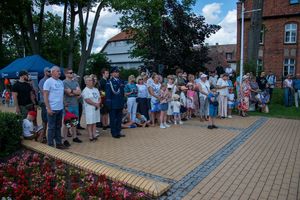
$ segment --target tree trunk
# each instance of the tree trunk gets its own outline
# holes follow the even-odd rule
[[[92,27],[90,34],[90,37],[87,50],[84,50],[81,56],[81,58],[78,70],[78,74],[81,78],[84,75],[85,68],[87,61],[87,60],[89,57],[90,56],[93,45],[96,30],[98,21],[100,16],[100,13],[104,5],[104,2],[106,1],[101,1],[101,2],[98,6],[96,12]],[[80,79],[80,83],[81,85],[82,79]]]
[[[65,0],[64,9],[63,20],[63,24],[61,38],[62,41],[65,41],[66,27],[67,20],[68,2],[69,1]],[[64,67],[64,48],[60,48],[60,67]]]
[[[43,35],[43,28],[44,14],[45,0],[41,0],[41,4],[39,18],[38,32],[37,39],[37,47],[39,52],[41,52],[42,37]]]
[[[68,67],[72,67],[73,69],[73,63],[74,47],[74,41],[75,35],[74,26],[76,13],[75,12],[75,7],[74,2],[71,1],[70,4],[71,12],[70,29],[69,47],[68,64],[67,68]]]
[[[256,63],[258,59],[259,43],[261,30],[262,28],[262,22],[263,4],[263,0],[254,0],[253,3],[253,10],[257,9],[261,9],[261,11],[255,11],[251,13],[251,22],[249,31],[248,44],[248,49],[247,58],[248,62],[252,62],[251,61]]]
[[[35,33],[33,24],[32,11],[32,7],[31,3],[27,3],[29,4],[26,4],[26,16],[27,22],[26,20],[27,29],[29,33],[30,43],[32,49],[32,53],[34,54],[38,54],[40,53],[39,50],[36,38],[35,37]]]

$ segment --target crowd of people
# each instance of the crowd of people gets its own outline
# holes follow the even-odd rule
[[[85,87],[81,89],[78,78],[70,67],[64,70],[65,80],[60,80],[61,72],[59,67],[55,66],[50,69],[44,68],[44,77],[40,80],[36,91],[28,78],[28,72],[24,71],[19,72],[19,80],[13,85],[12,90],[17,113],[23,116],[24,139],[35,139],[57,148],[64,149],[70,146],[68,137],[72,137],[72,142],[81,143],[79,130],[83,129],[80,124],[82,112],[85,116],[85,122],[90,142],[96,141],[99,136],[98,128],[100,123],[103,130],[110,129],[112,137],[118,139],[125,136],[121,130],[126,128],[157,126],[162,129],[166,129],[172,126],[180,126],[187,120],[198,117],[200,122],[208,122],[208,129],[218,128],[215,123],[215,118],[226,119],[231,119],[233,110],[237,110],[242,117],[246,117],[251,109],[269,113],[268,103],[272,100],[273,90],[276,86],[276,76],[270,71],[267,76],[264,71],[257,77],[248,72],[241,77],[235,77],[234,71],[229,67],[217,69],[211,72],[200,72],[196,74],[189,74],[178,67],[175,73],[164,77],[154,72],[150,75],[142,71],[137,77],[130,75],[126,81],[121,81],[119,67],[112,67],[110,71],[106,69],[102,69],[100,77],[92,74],[83,77]],[[285,105],[289,106],[293,94],[295,97],[295,101],[297,108],[300,95],[300,77],[292,82],[290,74],[283,83],[285,99]],[[37,105],[41,108],[42,127],[37,125],[36,117]]]

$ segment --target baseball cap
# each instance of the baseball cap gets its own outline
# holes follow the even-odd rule
[[[36,118],[37,114],[35,111],[29,111],[28,114],[29,115],[35,118]]]
[[[208,76],[205,74],[203,74],[199,77],[202,78],[206,78]]]

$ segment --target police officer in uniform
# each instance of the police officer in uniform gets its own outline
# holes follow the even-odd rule
[[[121,131],[122,113],[124,105],[124,86],[123,82],[119,79],[119,68],[117,67],[112,67],[111,72],[111,78],[108,82],[107,80],[106,89],[106,102],[108,107],[110,111],[109,113],[110,121],[111,133],[113,138],[116,138],[125,137],[125,135],[121,135]]]

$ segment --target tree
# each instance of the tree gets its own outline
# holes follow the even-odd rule
[[[201,66],[208,60],[207,55],[207,49],[204,45],[204,40],[221,28],[216,25],[209,25],[204,22],[204,17],[198,16],[191,12],[191,7],[195,1],[159,0],[142,0],[134,4],[129,8],[125,7],[125,10],[119,10],[123,15],[119,24],[119,27],[124,31],[129,31],[133,34],[134,44],[134,48],[132,51],[132,57],[140,57],[147,62],[152,61],[157,65],[161,64],[170,66],[172,71],[172,66],[179,65],[187,71],[192,72],[198,71]]]
[[[103,68],[109,69],[110,65],[107,58],[104,54],[100,53],[94,53],[96,54],[91,54],[91,55],[87,62],[85,70],[85,74],[93,74],[100,75]]]

